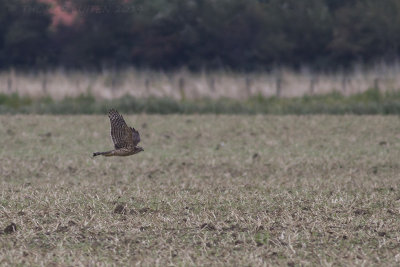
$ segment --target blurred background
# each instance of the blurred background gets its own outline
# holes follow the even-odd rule
[[[400,1],[396,0],[156,0],[0,0],[0,112],[75,113],[90,113],[103,112],[110,104],[128,112],[173,113],[191,113],[206,112],[229,113],[399,113],[400,66],[399,62],[400,40]]]

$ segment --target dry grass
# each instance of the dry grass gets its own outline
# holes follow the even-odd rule
[[[314,73],[306,69],[296,72],[286,69],[282,69],[269,72],[251,73],[247,74],[224,71],[192,73],[186,70],[171,72],[161,72],[140,70],[131,68],[119,71],[104,71],[100,73],[54,70],[47,72],[17,72],[12,70],[0,73],[0,93],[17,93],[22,96],[38,97],[49,96],[55,99],[61,99],[67,97],[73,97],[89,93],[99,99],[114,99],[129,95],[139,98],[152,97],[169,97],[175,99],[195,99],[207,97],[215,99],[225,97],[241,99],[256,95],[269,96],[296,97],[308,94],[324,94],[339,91],[345,95],[361,93],[371,88],[378,88],[383,91],[400,90],[400,63],[391,65],[377,65],[373,68],[355,67],[352,71],[329,73]]]
[[[0,265],[92,266],[97,265],[221,265],[252,266],[272,264],[287,265],[398,265],[400,261],[400,126],[398,117],[316,116],[309,117],[283,116],[126,116],[141,132],[144,152],[128,158],[90,158],[91,152],[110,148],[107,116],[0,116],[0,228],[5,230],[0,235]],[[13,222],[18,229],[8,226]]]

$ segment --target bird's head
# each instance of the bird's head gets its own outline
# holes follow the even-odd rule
[[[140,146],[136,146],[135,149],[135,154],[137,153],[141,153],[139,152],[143,151],[145,150],[141,147]]]

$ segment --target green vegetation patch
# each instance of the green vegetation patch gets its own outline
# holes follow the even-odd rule
[[[0,94],[0,113],[25,113],[48,114],[103,114],[111,107],[115,108],[122,112],[127,113],[170,114],[360,114],[400,114],[400,92],[381,92],[376,89],[371,89],[365,92],[349,96],[344,96],[337,92],[321,95],[310,95],[294,98],[285,98],[254,96],[245,100],[238,100],[226,98],[217,99],[177,100],[170,98],[135,98],[131,96],[126,96],[119,99],[109,100],[96,100],[92,95],[84,95],[74,98],[66,98],[60,101],[56,101],[49,98],[45,98],[33,100],[28,97],[21,97],[15,94],[11,95]]]

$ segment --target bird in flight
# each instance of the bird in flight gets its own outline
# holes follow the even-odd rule
[[[93,153],[93,157],[100,155],[107,156],[105,157],[114,156],[129,156],[145,150],[141,147],[137,146],[140,141],[140,137],[139,132],[132,127],[128,127],[125,121],[122,116],[115,109],[111,109],[108,113],[111,125],[111,137],[114,144],[114,150],[103,152],[97,152]]]

